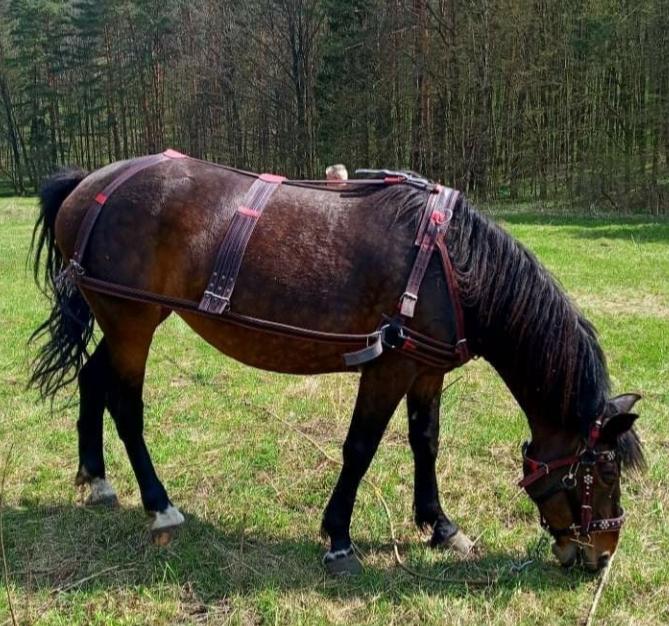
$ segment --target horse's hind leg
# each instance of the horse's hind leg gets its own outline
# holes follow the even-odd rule
[[[162,544],[170,539],[172,530],[184,522],[184,517],[170,501],[166,491],[155,471],[143,435],[143,424],[144,410],[142,396],[147,357],[155,329],[166,316],[152,307],[128,303],[116,311],[116,317],[102,315],[96,311],[96,315],[104,332],[109,358],[109,377],[107,389],[107,406],[114,420],[119,436],[123,442],[139,486],[142,502],[146,511],[155,518],[151,527],[154,540]]]
[[[323,516],[322,531],[330,538],[331,546],[323,561],[328,571],[333,574],[356,573],[360,570],[360,563],[354,555],[350,535],[350,522],[358,487],[369,466],[392,414],[406,392],[414,374],[411,366],[393,361],[392,363],[374,364],[365,369],[361,377],[357,399],[348,433],[343,448],[343,464],[339,478]]]
[[[79,467],[75,481],[76,485],[89,484],[90,493],[86,501],[86,505],[99,505],[114,506],[118,504],[118,499],[111,485],[106,479],[103,452],[103,417],[107,394],[107,389],[110,373],[108,355],[104,338],[98,345],[90,358],[85,364],[79,374],[80,410],[77,425],[79,440]]]
[[[436,472],[436,461],[439,445],[439,415],[443,374],[439,373],[429,373],[417,377],[407,394],[407,403],[409,422],[409,439],[415,462],[414,497],[415,521],[419,527],[428,527],[432,529],[431,546],[436,547],[449,547],[463,554],[468,554],[474,545],[445,514],[440,504]]]

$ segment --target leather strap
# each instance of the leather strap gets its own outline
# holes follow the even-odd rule
[[[237,211],[234,215],[219,249],[212,274],[199,306],[202,311],[219,314],[229,309],[231,298],[249,240],[270,198],[286,178],[269,174],[262,174],[255,180]]]
[[[406,318],[413,318],[420,288],[426,271],[438,240],[447,230],[459,192],[439,185],[435,185],[427,201],[419,227],[415,243],[419,249],[404,292],[400,299],[399,309],[402,316]]]
[[[169,159],[178,159],[186,156],[173,150],[168,150],[162,153],[139,158],[132,161],[130,165],[106,186],[101,192],[96,195],[94,200],[87,210],[78,231],[71,263],[76,267],[80,267],[92,232],[103,207],[113,192],[122,184],[141,171]]]
[[[534,460],[527,457],[523,458],[528,465],[532,471],[517,483],[519,487],[526,488],[540,479],[557,469],[577,463],[580,459],[580,455],[574,455],[572,456],[559,459],[546,463]]]

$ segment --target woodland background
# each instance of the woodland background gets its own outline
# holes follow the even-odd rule
[[[272,170],[292,176],[322,176],[325,165],[343,161],[351,171],[357,167],[409,168],[462,189],[481,201],[537,202],[578,210],[669,213],[669,2],[665,0],[108,0],[0,0],[0,182],[11,193],[32,193],[42,177],[63,164],[78,164],[89,169],[120,159],[173,147],[195,156],[254,170]]]

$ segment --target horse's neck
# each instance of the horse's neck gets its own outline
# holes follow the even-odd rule
[[[562,390],[559,384],[552,385],[547,383],[544,373],[530,363],[522,362],[524,351],[517,352],[513,350],[515,338],[500,334],[497,341],[489,339],[478,351],[481,356],[490,362],[502,378],[525,414],[534,437],[547,438],[564,433],[565,429],[576,432],[581,417],[589,418],[594,416],[601,396],[597,381],[590,380],[585,371],[580,371],[575,374],[581,378],[574,385],[575,392],[566,408],[562,403]],[[563,380],[567,374],[555,371],[555,381]]]
[[[531,426],[539,421],[571,428],[586,428],[607,395],[608,379],[605,362],[593,327],[582,317],[550,274],[530,252],[508,234],[463,202],[456,213],[450,233],[449,245],[459,279],[465,312],[465,326],[472,351],[484,357],[496,368],[527,415]]]

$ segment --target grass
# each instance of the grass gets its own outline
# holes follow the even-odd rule
[[[443,409],[439,477],[445,510],[473,537],[480,534],[484,555],[472,563],[429,550],[411,520],[412,467],[403,408],[393,420],[369,473],[389,504],[405,562],[423,574],[477,577],[502,572],[501,582],[486,589],[418,580],[396,567],[392,556],[387,519],[372,488],[362,485],[353,520],[353,535],[364,553],[365,571],[358,579],[330,580],[321,569],[320,516],[339,470],[293,429],[271,417],[272,412],[309,435],[338,459],[356,388],[356,375],[293,378],[250,369],[223,357],[194,336],[177,318],[170,318],[158,333],[149,363],[145,396],[147,442],[172,499],[187,514],[187,524],[167,549],[149,545],[147,524],[124,450],[108,420],[104,429],[108,473],[120,496],[122,508],[111,512],[86,509],[72,483],[77,464],[76,410],[60,397],[53,414],[24,388],[29,357],[25,341],[47,311],[24,266],[35,210],[30,199],[0,199],[0,435],[0,472],[9,448],[13,444],[2,512],[9,575],[8,586],[19,622],[48,624],[319,623],[575,624],[586,618],[598,579],[579,571],[561,571],[541,536],[534,508],[514,486],[520,468],[518,447],[527,434],[526,421],[492,369],[478,360],[451,376],[463,378],[446,392]],[[669,622],[669,569],[665,564],[669,535],[665,519],[669,506],[669,394],[669,222],[644,219],[596,220],[501,213],[495,217],[539,255],[600,329],[616,392],[639,391],[644,395],[639,424],[651,466],[647,474],[624,479],[624,503],[630,518],[595,621],[600,624],[659,624]],[[0,624],[9,623],[7,597],[0,593]],[[526,563],[520,574],[510,575],[512,566]]]

